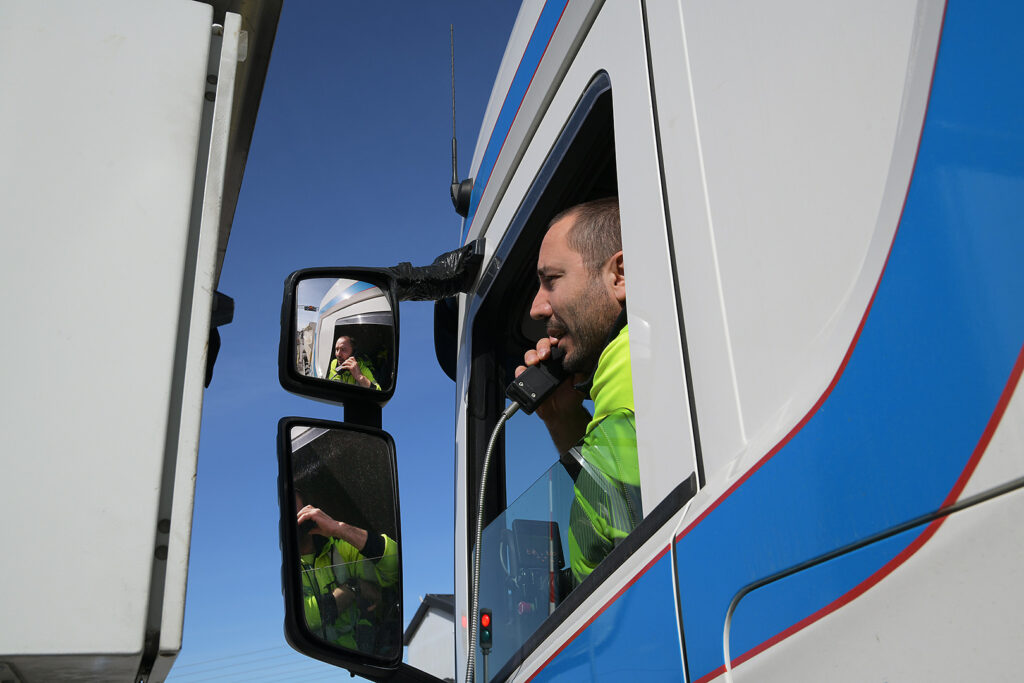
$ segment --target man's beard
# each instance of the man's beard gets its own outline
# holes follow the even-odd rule
[[[573,346],[571,351],[567,351],[562,363],[565,370],[574,373],[589,373],[595,368],[611,328],[621,308],[602,286],[600,278],[594,277],[577,299],[567,304],[564,308],[562,318],[554,315],[548,320],[548,335],[561,337],[566,334],[572,338]]]

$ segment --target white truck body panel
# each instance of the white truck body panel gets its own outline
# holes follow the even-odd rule
[[[157,496],[163,471],[161,459],[136,455],[162,452],[178,437],[168,433],[176,357],[212,17],[212,8],[198,3],[144,3],[118,2],[115,21],[85,4],[70,4],[58,11],[39,3],[5,4],[3,85],[4,177],[5,255],[3,288],[12,306],[8,323],[23,334],[7,336],[5,354],[25,361],[7,365],[4,419],[11,443],[4,506],[25,523],[5,525],[3,547],[19,551],[5,553],[4,605],[19,618],[6,620],[5,652],[51,654],[58,635],[62,652],[140,653],[148,601],[126,600],[125,595],[148,595],[157,537]],[[70,630],[56,628],[55,614],[93,627]],[[81,590],[67,590],[69,577]]]
[[[4,238],[0,282],[5,296],[9,334],[4,336],[3,429],[8,445],[0,488],[0,509],[8,521],[0,532],[0,599],[5,615],[0,630],[0,662],[20,681],[164,680],[181,645],[200,418],[213,299],[244,161],[233,164],[240,130],[235,79],[248,44],[240,16],[209,4],[180,0],[105,0],[87,3],[11,0],[0,5],[0,207]]]

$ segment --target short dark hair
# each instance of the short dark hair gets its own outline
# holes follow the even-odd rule
[[[596,271],[615,253],[622,250],[621,241],[621,228],[618,197],[613,196],[579,204],[562,211],[551,220],[549,227],[569,216],[575,217],[575,222],[567,235],[567,240],[570,247],[582,256],[583,263],[589,270]]]

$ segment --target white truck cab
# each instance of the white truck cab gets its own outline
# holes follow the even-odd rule
[[[1024,552],[1018,520],[1024,507],[1020,377],[1024,364],[1024,231],[1021,76],[1021,10],[1015,3],[897,2],[637,2],[550,0],[524,3],[499,71],[474,156],[463,243],[484,246],[479,276],[456,299],[443,304],[438,340],[450,338],[457,352],[448,369],[457,383],[454,679],[486,681],[588,680],[627,676],[652,680],[723,681],[1014,680],[1024,598],[1016,577]],[[559,581],[572,553],[566,531],[576,483],[537,419],[518,414],[500,428],[513,371],[545,331],[528,313],[537,288],[537,253],[552,216],[579,203],[607,196],[619,197],[642,520],[578,586]],[[373,677],[418,680],[412,662],[351,670]],[[314,655],[349,667],[347,656],[327,646]],[[474,526],[479,512],[485,524],[478,550]],[[473,599],[479,561],[479,604]]]

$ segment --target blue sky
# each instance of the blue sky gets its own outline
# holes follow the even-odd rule
[[[193,527],[183,649],[168,680],[193,683],[200,681],[349,680],[348,673],[294,653],[284,642],[277,522],[275,427],[280,416],[295,415],[341,420],[342,409],[285,393],[276,378],[280,307],[284,278],[295,269],[317,266],[424,264],[458,245],[461,222],[449,203],[451,117],[448,26],[455,22],[460,172],[466,175],[490,90],[518,9],[517,2],[367,3],[289,0],[282,13],[219,288],[235,300],[235,321],[221,329],[223,343],[212,383],[205,396]],[[423,593],[453,591],[453,492],[454,384],[440,371],[433,352],[431,304],[402,303],[400,364],[396,395],[383,412],[383,426],[396,440],[402,501],[406,620],[411,618]]]

